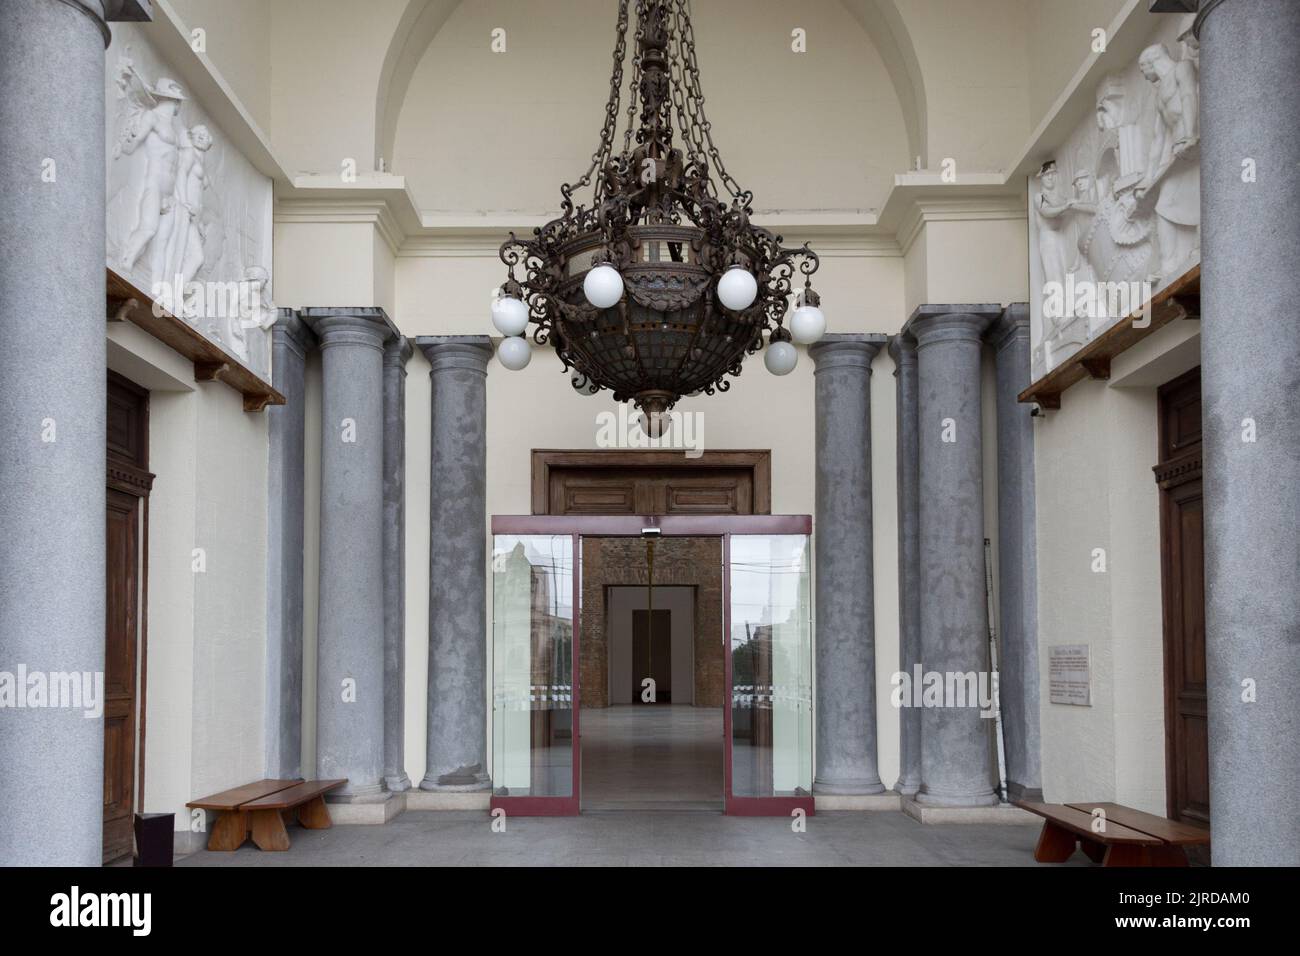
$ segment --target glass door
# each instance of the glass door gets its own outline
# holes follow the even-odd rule
[[[814,813],[812,790],[813,760],[811,576],[809,534],[762,534],[732,533],[724,540],[724,560],[726,675],[731,700],[725,716],[727,763],[726,812],[730,814],[788,816],[795,808]]]
[[[492,701],[493,779],[492,808],[504,808],[508,815],[565,815],[578,813],[578,692],[577,669],[579,637],[578,586],[576,570],[577,536],[570,534],[522,534],[498,533],[493,536],[492,573],[492,630],[493,648]]]
[[[723,545],[722,625],[720,632],[696,634],[696,641],[719,641],[723,652],[724,810],[729,814],[787,816],[796,808],[812,814],[813,741],[810,516],[494,516],[492,574],[492,731],[493,805],[517,816],[578,814],[580,790],[580,558],[582,537],[718,537]]]

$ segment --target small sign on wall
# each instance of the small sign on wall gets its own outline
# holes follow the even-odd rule
[[[1084,644],[1054,645],[1049,647],[1049,697],[1052,704],[1091,706],[1090,686],[1089,646]]]

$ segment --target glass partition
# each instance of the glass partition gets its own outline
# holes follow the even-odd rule
[[[813,718],[812,713],[811,580],[808,535],[732,535],[729,541],[729,633],[731,696],[731,798],[799,798],[794,805],[811,807]]]
[[[575,617],[574,536],[496,534],[493,540],[492,578],[493,696],[493,804],[516,798],[545,798],[528,804],[539,812],[576,812],[574,735],[576,730],[574,693]],[[527,807],[510,803],[514,812],[527,812]]]

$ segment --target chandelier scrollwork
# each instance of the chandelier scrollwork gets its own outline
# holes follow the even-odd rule
[[[609,99],[598,145],[583,176],[561,187],[561,215],[523,238],[512,233],[499,252],[509,275],[492,307],[493,324],[505,337],[497,353],[506,368],[523,369],[532,351],[528,341],[554,347],[576,390],[590,394],[609,388],[617,402],[630,401],[656,420],[685,395],[726,391],[749,355],[765,349],[765,365],[778,376],[792,370],[798,357],[792,342],[812,343],[826,327],[811,280],[820,262],[810,246],[787,247],[781,236],[752,223],[753,197],[725,168],[705,112],[688,0],[619,0]],[[615,152],[625,83],[628,99],[621,148]],[[625,70],[632,11],[636,19],[630,70]],[[800,300],[786,327],[791,296]]]

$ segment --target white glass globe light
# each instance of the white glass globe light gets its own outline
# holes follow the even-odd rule
[[[823,336],[826,330],[826,319],[820,308],[810,305],[802,305],[793,312],[790,322],[790,332],[795,342],[806,345],[815,343]]]
[[[758,296],[758,283],[753,275],[740,266],[732,266],[720,278],[718,284],[718,298],[727,309],[734,311],[742,311],[750,307]]]
[[[519,298],[506,295],[493,300],[491,308],[491,317],[494,327],[503,335],[508,337],[521,335],[527,329],[529,313],[528,306]]]
[[[791,372],[796,366],[798,357],[796,348],[790,343],[781,341],[769,344],[765,351],[764,362],[768,371],[777,376],[782,376]]]
[[[529,364],[531,357],[531,348],[526,338],[515,336],[503,338],[497,350],[497,358],[506,369],[513,371],[520,371]]]
[[[583,287],[584,293],[590,304],[598,308],[609,308],[617,304],[623,296],[624,286],[621,276],[612,265],[602,264],[591,269],[584,278]]]

